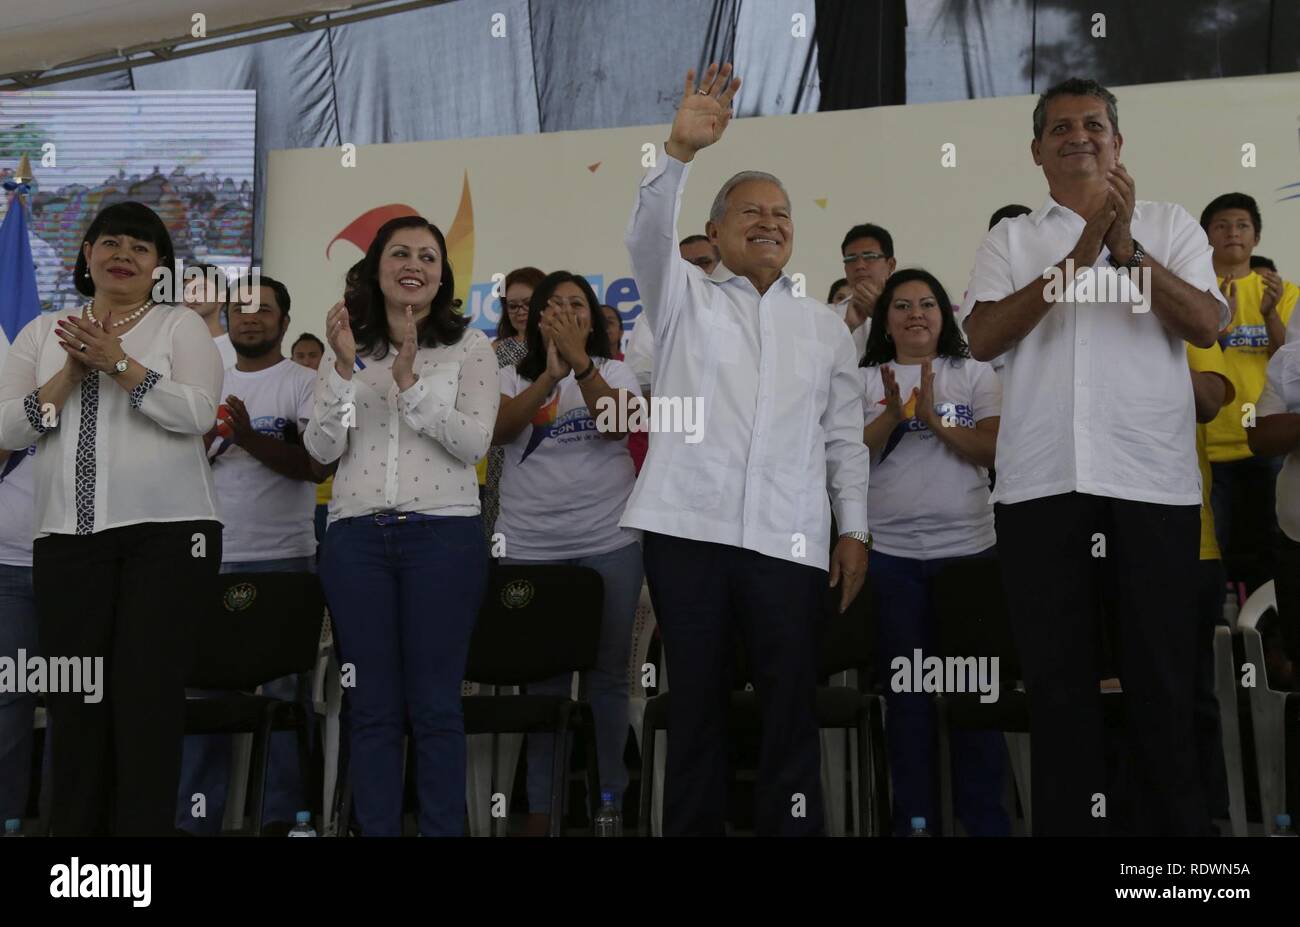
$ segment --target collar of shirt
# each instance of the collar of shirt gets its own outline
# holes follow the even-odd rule
[[[1037,228],[1054,210],[1060,210],[1086,221],[1086,217],[1082,216],[1070,208],[1056,201],[1054,197],[1049,194],[1045,202],[1037,209],[1030,213],[1028,217]],[[1133,214],[1129,223],[1134,224],[1142,219],[1142,207],[1141,202],[1135,202]],[[1103,253],[1109,253],[1108,249],[1103,248]]]

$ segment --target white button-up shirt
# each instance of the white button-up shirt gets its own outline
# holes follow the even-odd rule
[[[478,515],[480,508],[475,464],[485,455],[490,444],[500,397],[496,358],[484,333],[467,328],[457,344],[418,348],[414,366],[418,381],[400,393],[390,371],[398,349],[391,345],[384,359],[360,358],[364,368],[345,381],[335,369],[335,354],[327,349],[319,365],[313,418],[303,437],[308,452],[324,465],[340,459],[329,509],[329,521],[387,511],[464,516]]]
[[[1184,342],[1161,323],[1153,311],[1135,312],[1132,302],[1062,302],[1053,306],[1026,337],[1002,355],[1003,404],[996,456],[997,481],[992,501],[1014,503],[1073,491],[1128,500],[1177,505],[1200,505],[1193,394],[1188,374]],[[1072,250],[1086,224],[1084,218],[1050,198],[1031,214],[1000,222],[980,244],[968,290],[968,302],[996,302],[1029,285]],[[1210,248],[1203,230],[1187,211],[1177,204],[1137,201],[1131,223],[1132,235],[1154,260],[1198,290],[1208,291],[1220,298],[1221,327],[1229,321],[1227,307],[1217,289]],[[1095,265],[1108,267],[1109,250],[1103,247]]]
[[[862,380],[847,327],[822,302],[792,295],[790,277],[783,275],[761,297],[751,282],[719,264],[712,277],[680,258],[676,221],[689,166],[661,152],[658,162],[644,177],[625,240],[645,308],[645,323],[652,326],[657,347],[654,375],[654,398],[702,402],[702,439],[692,444],[687,433],[652,433],[648,455],[621,524],[668,535],[741,547],[784,560],[827,569],[832,506],[840,532],[867,531],[868,452],[862,440]]]

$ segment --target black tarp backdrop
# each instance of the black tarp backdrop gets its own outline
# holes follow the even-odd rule
[[[1300,71],[1300,0],[729,0],[456,0],[439,6],[51,86],[52,90],[258,90],[255,259],[260,261],[267,151],[275,149],[430,140],[667,123],[672,119],[685,70],[713,60],[733,60],[745,81],[736,110],[741,117],[1033,93],[1076,73],[1113,85]],[[1091,37],[1093,13],[1106,14],[1106,38]],[[792,16],[806,18],[806,38],[793,37]],[[503,15],[504,32],[491,29],[497,13]]]

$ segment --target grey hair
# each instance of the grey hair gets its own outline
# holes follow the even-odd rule
[[[1119,133],[1117,106],[1117,98],[1108,89],[1091,79],[1070,78],[1059,83],[1048,89],[1040,96],[1033,113],[1034,139],[1041,139],[1045,126],[1046,106],[1055,97],[1064,95],[1091,96],[1104,102],[1113,133]]]
[[[743,171],[736,174],[723,184],[713,201],[709,216],[709,221],[716,223],[720,221],[726,210],[727,198],[734,188],[743,183],[751,181],[762,181],[771,183],[777,186],[785,197],[788,207],[790,203],[790,197],[782,182],[775,175],[760,171]]]

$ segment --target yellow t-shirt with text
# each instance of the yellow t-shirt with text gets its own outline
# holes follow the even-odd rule
[[[1212,480],[1210,462],[1207,451],[1207,435],[1209,424],[1196,424],[1196,440],[1202,492],[1202,501],[1200,513],[1201,534],[1199,560],[1215,560],[1222,558],[1217,544],[1211,499]],[[1210,372],[1229,377],[1229,373],[1222,349],[1217,343],[1206,350],[1190,345],[1186,345],[1189,366],[1193,372]],[[1234,400],[1223,407],[1228,410],[1238,407]]]
[[[1237,309],[1227,331],[1218,338],[1227,364],[1227,374],[1236,391],[1234,402],[1224,407],[1207,428],[1209,461],[1218,463],[1244,459],[1251,455],[1242,421],[1242,403],[1255,403],[1261,395],[1266,382],[1266,371],[1270,354],[1266,323],[1260,311],[1264,288],[1263,278],[1255,271],[1236,281]],[[1293,283],[1285,282],[1276,310],[1285,329],[1296,304],[1300,291]]]

